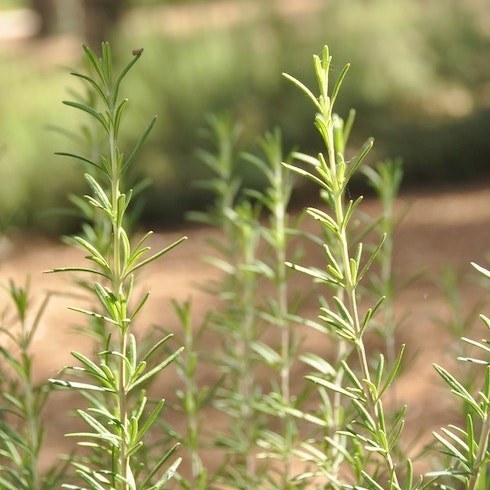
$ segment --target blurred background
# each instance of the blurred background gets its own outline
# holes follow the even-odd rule
[[[334,74],[350,61],[351,67],[336,109],[343,116],[353,106],[358,112],[352,140],[353,148],[372,135],[376,141],[371,160],[400,156],[404,163],[406,187],[464,185],[490,177],[490,10],[486,0],[185,0],[0,0],[0,232],[15,229],[44,234],[68,232],[77,225],[76,217],[53,211],[70,206],[66,194],[85,190],[79,167],[68,159],[54,155],[55,151],[84,151],[79,128],[86,122],[82,115],[60,103],[83,88],[68,72],[80,69],[82,41],[98,51],[102,40],[110,40],[118,65],[129,61],[133,49],[144,47],[144,54],[127,80],[122,93],[129,98],[128,115],[123,131],[128,152],[152,116],[158,115],[157,123],[137,162],[135,178],[150,177],[152,184],[145,190],[141,220],[159,227],[177,226],[186,211],[206,204],[206,197],[190,183],[206,176],[206,170],[195,154],[197,148],[208,144],[199,136],[207,114],[226,112],[243,125],[242,148],[253,151],[258,137],[271,128],[281,127],[285,148],[313,152],[321,149],[313,124],[313,107],[299,90],[281,76],[284,71],[315,87],[312,56],[328,44],[334,59]],[[261,185],[256,176],[244,167],[245,179],[252,185]]]

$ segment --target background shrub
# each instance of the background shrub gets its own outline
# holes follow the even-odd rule
[[[206,113],[227,111],[244,125],[243,147],[250,150],[257,135],[280,124],[286,146],[298,145],[303,151],[316,151],[320,144],[303,103],[293,96],[293,89],[278,74],[285,71],[310,83],[309,56],[327,43],[338,56],[333,72],[348,61],[352,63],[351,75],[344,86],[345,99],[359,112],[352,144],[360,143],[360,135],[376,134],[376,152],[373,159],[399,156],[403,159],[407,184],[446,183],[479,178],[487,174],[490,145],[488,136],[488,59],[490,43],[482,2],[450,0],[443,7],[436,1],[418,3],[405,0],[395,3],[386,0],[301,3],[234,2],[219,4],[208,2],[163,2],[134,0],[113,43],[119,58],[136,47],[145,46],[145,58],[127,90],[136,113],[131,127],[124,128],[124,139],[130,145],[149,114],[159,114],[159,120],[142,157],[141,171],[154,182],[145,194],[147,203],[143,219],[162,225],[180,220],[184,210],[199,207],[208,197],[188,184],[193,180],[205,177],[207,171],[194,155]],[[66,191],[79,191],[71,162],[66,164],[62,173],[52,153],[62,146],[56,134],[42,126],[44,121],[76,131],[79,122],[67,119],[55,95],[65,83],[55,53],[32,43],[0,52],[2,65],[10,67],[0,75],[0,139],[3,144],[0,187],[0,219],[4,224],[13,214],[20,227],[54,233],[77,221],[45,211],[66,205]],[[77,68],[79,51],[78,47],[62,62]],[[260,185],[258,174],[247,175],[248,185]],[[73,22],[68,20],[57,29],[65,33]],[[340,103],[338,109],[341,114],[350,109]]]

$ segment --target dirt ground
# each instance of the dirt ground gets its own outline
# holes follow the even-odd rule
[[[397,384],[397,403],[409,403],[407,433],[414,435],[421,426],[427,429],[425,438],[430,437],[430,430],[438,428],[454,419],[453,403],[433,369],[432,363],[437,362],[450,367],[455,356],[455,337],[448,332],[447,321],[450,317],[446,301],[433,280],[445,265],[450,265],[464,277],[472,272],[471,261],[488,266],[487,257],[490,250],[490,187],[486,184],[469,188],[403,194],[398,203],[399,210],[408,209],[396,235],[395,270],[401,280],[422,269],[425,273],[397,297],[397,316],[405,317],[397,332],[397,344],[406,343],[406,357],[410,362]],[[4,283],[11,278],[22,283],[27,274],[31,279],[33,304],[39,304],[47,291],[57,291],[50,300],[34,342],[35,376],[39,383],[56,374],[61,367],[71,363],[70,350],[90,350],[90,343],[81,335],[70,331],[70,326],[81,321],[80,315],[67,309],[68,305],[77,304],[78,299],[67,294],[75,290],[68,277],[62,274],[43,274],[44,270],[56,267],[84,264],[80,253],[62,244],[35,238],[12,243],[4,242],[1,248],[0,281]],[[185,242],[158,261],[141,279],[141,286],[152,292],[140,329],[156,323],[179,333],[179,325],[170,306],[170,299],[182,301],[192,297],[194,318],[196,322],[211,308],[215,307],[215,300],[197,287],[216,277],[216,271],[200,259],[211,251],[205,244],[210,235],[217,234],[214,230],[191,227],[176,231],[155,233],[151,240],[152,247],[165,246],[184,235],[188,237]],[[63,416],[64,409],[74,402],[68,393],[55,393],[46,413],[48,439],[47,462],[65,445],[63,434],[73,429],[73,420]],[[489,290],[470,280],[463,280],[461,291],[462,299],[462,312],[469,311],[479,299],[488,300]],[[328,348],[319,334],[309,331],[304,345],[320,354],[328,355]],[[171,397],[177,382],[172,376],[167,375],[161,387],[163,397]],[[307,262],[322,265],[322,253],[316,246],[306,249]],[[372,199],[366,199],[360,208],[368,214],[375,214],[379,205]],[[308,278],[297,278],[298,288],[311,288]],[[476,317],[477,338],[487,335]],[[313,301],[308,314],[315,316],[317,305]],[[317,225],[307,220],[304,226],[312,231]],[[489,314],[488,306],[482,305],[478,311]],[[300,375],[297,383],[303,383]]]

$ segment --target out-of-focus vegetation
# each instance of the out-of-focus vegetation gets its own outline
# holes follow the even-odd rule
[[[159,118],[140,160],[139,169],[154,182],[145,192],[147,204],[143,217],[161,225],[206,201],[191,182],[204,177],[206,170],[195,156],[196,147],[207,144],[198,134],[207,113],[227,111],[243,123],[243,148],[254,146],[255,137],[274,126],[281,126],[286,146],[312,152],[320,145],[312,136],[310,114],[280,73],[285,71],[308,82],[314,77],[308,57],[327,43],[335,53],[339,70],[347,60],[353,65],[344,87],[344,98],[350,106],[338,107],[339,112],[355,106],[360,114],[353,139],[354,144],[370,136],[376,137],[377,158],[402,156],[407,183],[455,182],[479,178],[488,173],[490,161],[490,16],[484,0],[413,1],[363,0],[214,1],[180,1],[132,0],[113,41],[115,54],[142,47],[146,48],[140,66],[129,88],[130,102],[139,111],[125,129],[125,142],[135,138],[154,114]],[[4,227],[10,218],[25,227],[57,232],[71,222],[47,210],[66,205],[66,193],[80,188],[72,162],[52,155],[73,144],[48,127],[57,125],[68,131],[86,123],[74,113],[70,120],[58,101],[61,92],[82,87],[66,87],[66,65],[76,68],[79,42],[73,56],[60,57],[53,40],[41,44],[0,42],[0,143],[0,222]],[[77,21],[69,16],[58,26],[64,40]],[[260,183],[248,168],[244,172],[247,183]]]

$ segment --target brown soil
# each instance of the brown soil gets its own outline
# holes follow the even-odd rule
[[[422,441],[430,440],[430,430],[438,428],[454,419],[454,401],[447,396],[447,390],[433,370],[432,363],[437,362],[450,367],[455,356],[456,339],[448,330],[447,321],[450,317],[447,302],[434,282],[434,277],[448,264],[464,275],[471,274],[470,260],[487,266],[486,255],[490,248],[490,197],[487,186],[477,188],[404,195],[398,202],[400,212],[407,207],[407,213],[398,230],[396,237],[395,267],[398,277],[402,280],[423,269],[425,273],[398,296],[396,310],[399,317],[405,317],[397,332],[397,344],[406,343],[407,366],[396,386],[396,404],[408,403],[407,440],[421,429],[425,429]],[[12,278],[21,283],[28,274],[31,278],[33,299],[38,305],[47,291],[57,291],[50,300],[34,343],[35,376],[39,383],[56,374],[61,367],[72,362],[70,350],[90,351],[90,342],[79,334],[70,332],[70,326],[83,320],[80,315],[67,309],[67,305],[80,304],[78,298],[69,296],[75,289],[65,274],[42,275],[42,271],[55,267],[84,264],[80,253],[63,245],[39,239],[30,239],[4,245],[0,276],[2,283]],[[196,287],[216,277],[216,271],[200,259],[210,251],[206,244],[207,237],[217,234],[213,229],[189,228],[181,231],[156,233],[151,239],[152,248],[165,246],[185,234],[189,239],[158,261],[141,279],[140,287],[150,289],[151,296],[139,327],[143,329],[152,324],[157,324],[179,333],[179,326],[170,304],[171,299],[182,301],[192,298],[195,323],[211,308],[217,307],[217,301]],[[62,434],[73,429],[73,419],[64,416],[65,409],[77,401],[67,392],[57,392],[53,396],[46,413],[48,440],[47,461],[68,445]],[[469,311],[478,299],[487,296],[489,291],[466,279],[461,289],[463,312]],[[309,331],[305,340],[306,348],[328,356],[329,346],[319,334]],[[172,398],[178,380],[168,373],[158,390],[161,396]],[[308,246],[304,262],[322,265],[322,252],[315,246]],[[366,199],[360,209],[374,216],[379,205],[373,200]],[[299,277],[294,281],[300,289],[312,288],[307,278]],[[312,301],[305,314],[315,318],[317,307],[316,301]],[[478,339],[486,334],[475,319]],[[304,226],[312,231],[316,225],[307,220]],[[298,375],[297,384],[303,383],[302,375]],[[485,313],[485,305],[478,310]]]

